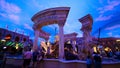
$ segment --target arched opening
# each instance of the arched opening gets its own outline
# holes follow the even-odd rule
[[[23,42],[26,42],[26,38],[23,38]]]
[[[12,34],[8,34],[5,36],[5,40],[10,40],[12,36],[10,35]]]
[[[16,35],[15,42],[19,42],[20,39],[18,35],[17,37]]]

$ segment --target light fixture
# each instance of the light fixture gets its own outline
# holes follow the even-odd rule
[[[117,39],[119,40],[115,40],[118,42],[120,42],[120,39]]]
[[[6,40],[4,39],[0,40],[3,42],[6,42]]]
[[[17,43],[15,47],[17,50],[19,46]]]
[[[6,49],[8,47],[3,47],[3,49]]]

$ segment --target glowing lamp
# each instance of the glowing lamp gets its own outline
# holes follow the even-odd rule
[[[3,47],[3,49],[6,49],[8,47]]]
[[[96,47],[93,47],[94,52],[98,53],[97,52],[97,51]]]
[[[0,41],[5,42],[7,41],[3,39]]]
[[[71,43],[70,39],[67,43],[67,44],[71,44]]]
[[[118,42],[120,42],[120,39],[117,39],[119,40],[115,40]]]
[[[8,36],[9,37],[5,37],[6,40],[7,38],[7,40],[12,38]]]
[[[107,47],[103,50],[108,51],[109,51],[109,47]]]
[[[15,47],[17,50],[19,46],[18,45],[17,43]]]

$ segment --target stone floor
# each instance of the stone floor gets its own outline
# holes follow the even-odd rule
[[[0,67],[1,68],[22,68],[23,60],[22,59],[18,59],[14,58],[15,59],[9,58],[6,59],[6,65],[5,63],[4,67]],[[105,64],[109,62],[110,63],[114,61],[115,62],[120,62],[120,60],[118,60],[110,58],[104,58],[104,62]],[[105,65],[104,67],[106,68]],[[119,68],[120,68],[120,66],[118,67]],[[31,66],[30,68],[32,68]],[[46,60],[45,59],[45,61],[46,61]],[[107,62],[106,63],[106,61],[107,61]],[[47,63],[48,63],[48,62],[47,61]],[[50,61],[50,63],[51,63],[51,62]]]
[[[17,66],[9,64],[6,64],[4,68],[22,68],[22,66]]]

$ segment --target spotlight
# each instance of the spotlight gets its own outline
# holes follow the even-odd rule
[[[8,47],[3,47],[3,49],[6,49]]]

